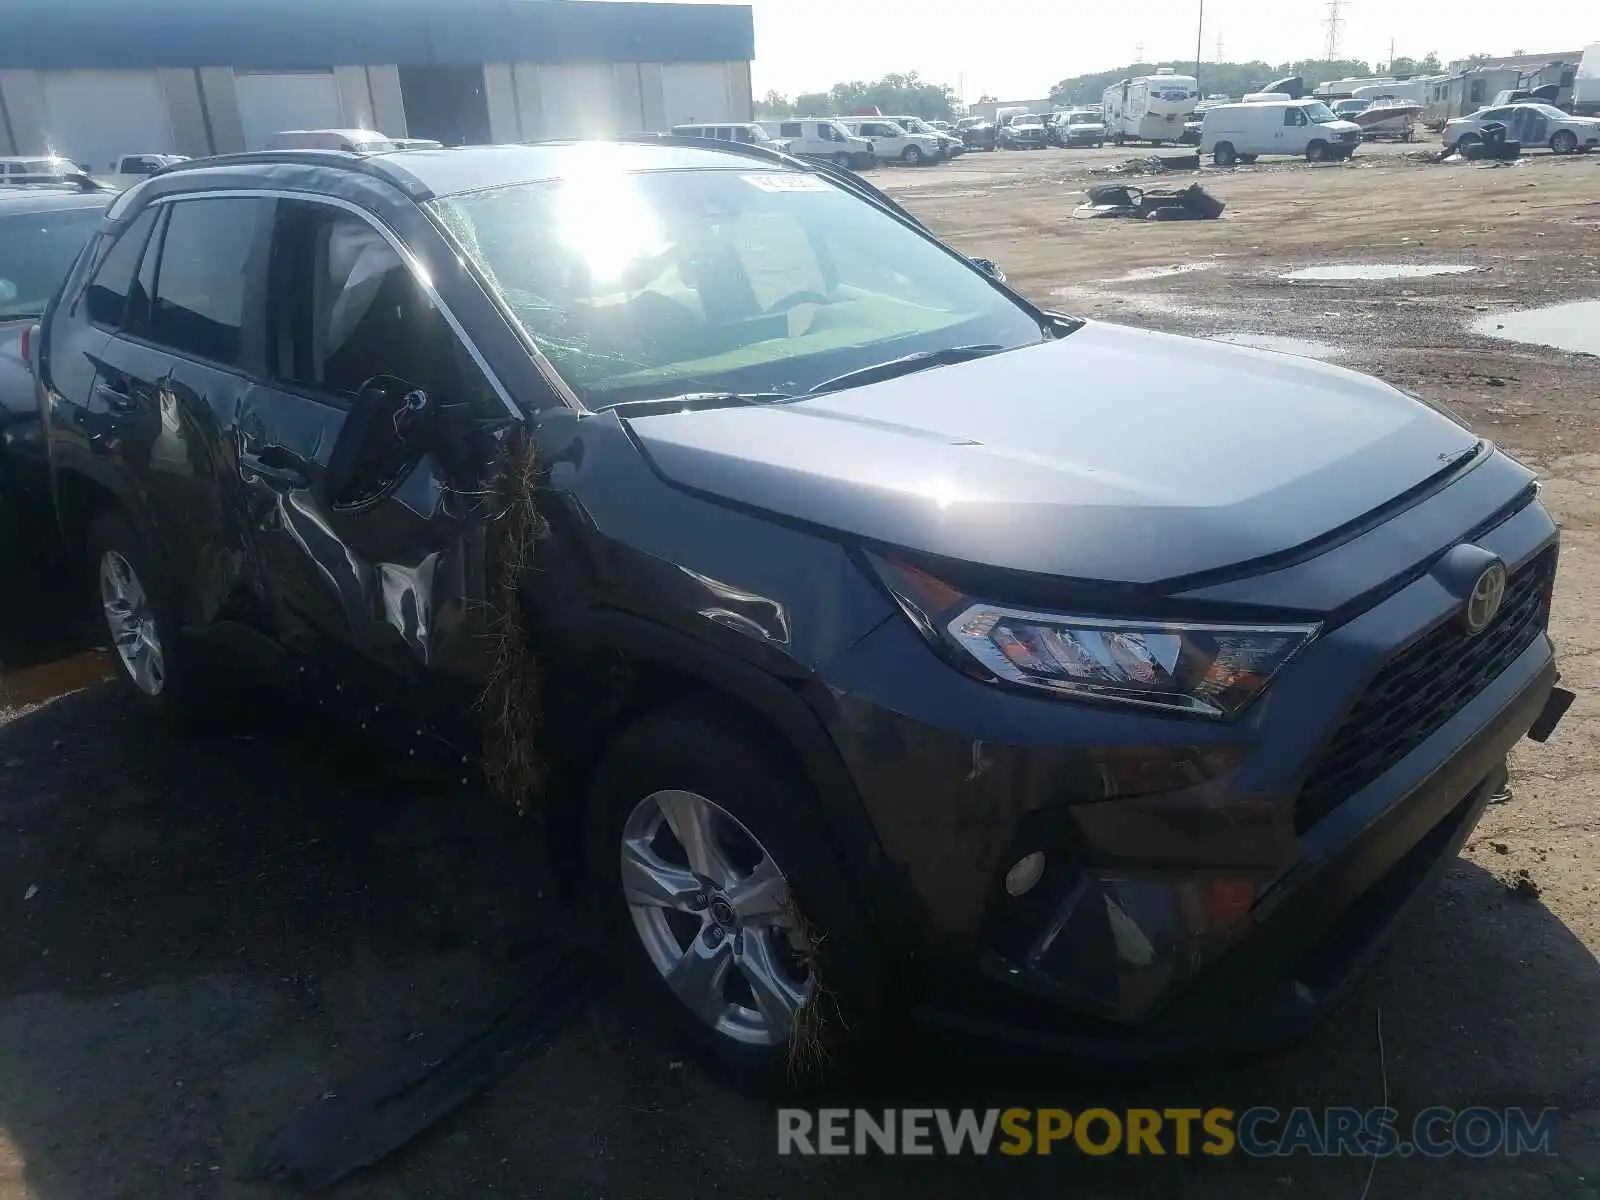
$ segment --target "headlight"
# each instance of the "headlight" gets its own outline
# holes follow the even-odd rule
[[[1275,674],[1319,632],[1320,624],[1242,625],[1082,616],[1009,607],[972,598],[940,580],[906,564],[868,556],[912,624],[957,666],[980,677],[1085,700],[1156,708],[1222,719],[1237,717],[1266,688]]]

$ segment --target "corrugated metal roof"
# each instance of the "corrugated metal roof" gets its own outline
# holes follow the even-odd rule
[[[367,64],[470,64],[488,62],[659,61],[748,61],[754,57],[753,16],[748,5],[711,4],[592,3],[581,0],[5,0],[6,27],[28,33],[0,39],[0,69],[137,68],[223,66],[250,69],[288,69]]]

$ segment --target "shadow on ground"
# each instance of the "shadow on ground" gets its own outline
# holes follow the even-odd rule
[[[564,921],[541,897],[533,847],[508,823],[397,777],[367,748],[327,738],[312,719],[248,704],[203,732],[171,733],[133,714],[108,687],[68,695],[0,726],[0,1114],[0,1181],[10,1156],[13,1194],[60,1200],[100,1196],[269,1195],[241,1181],[251,1150],[276,1127],[434,1018],[514,973],[521,953]],[[1131,1079],[1085,1074],[1066,1061],[1001,1059],[943,1046],[907,1057],[878,1087],[837,1101],[867,1105],[1046,1106],[1378,1105],[1387,1086],[1394,1107],[1516,1105],[1565,1109],[1561,1157],[1481,1162],[1383,1161],[1372,1194],[1578,1196],[1600,1176],[1596,1023],[1600,978],[1593,956],[1539,902],[1514,896],[1489,874],[1462,862],[1410,923],[1373,977],[1315,1040],[1284,1057],[1199,1076]],[[552,1048],[399,1157],[339,1189],[347,1196],[526,1194],[653,1196],[988,1195],[999,1185],[1011,1196],[1237,1195],[1246,1188],[1291,1196],[1360,1196],[1369,1165],[1355,1161],[1089,1160],[1071,1153],[1015,1162],[778,1159],[772,1109],[711,1077],[623,995],[598,1001]]]

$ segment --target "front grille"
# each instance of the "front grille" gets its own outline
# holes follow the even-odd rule
[[[1321,752],[1296,799],[1296,832],[1304,833],[1348,798],[1382,775],[1452,718],[1520,655],[1546,626],[1556,565],[1556,550],[1552,547],[1511,575],[1499,614],[1483,632],[1472,637],[1454,616],[1385,662]]]

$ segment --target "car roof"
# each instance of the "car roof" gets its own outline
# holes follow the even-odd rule
[[[418,201],[506,186],[564,179],[593,169],[598,161],[617,173],[722,169],[752,171],[804,171],[804,164],[739,144],[647,135],[638,138],[597,141],[573,141],[397,150],[369,153],[309,149],[255,152],[192,160],[166,168],[132,190],[150,195],[216,186],[209,174],[242,184],[256,174],[270,176],[286,167],[316,168],[385,180]]]
[[[105,209],[117,195],[112,191],[88,192],[40,186],[0,187],[0,216],[45,211],[81,209]]]

